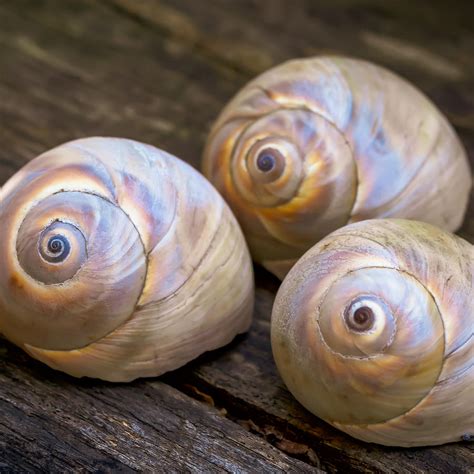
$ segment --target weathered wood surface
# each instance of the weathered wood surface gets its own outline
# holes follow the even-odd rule
[[[474,164],[474,32],[472,3],[456,7],[450,2],[435,2],[357,1],[209,0],[201,3],[190,0],[106,0],[3,1],[0,7],[0,184],[33,156],[64,141],[88,135],[124,136],[155,144],[198,166],[206,131],[224,103],[253,75],[287,58],[322,53],[349,54],[375,61],[404,75],[422,89],[445,112],[458,131]],[[271,305],[279,282],[264,271],[257,268],[257,304],[252,331],[224,349],[208,354],[182,369],[161,378],[117,386],[94,381],[78,381],[45,368],[6,342],[0,340],[0,472],[53,470],[118,471],[140,470],[171,471],[301,471],[318,467],[331,472],[471,472],[474,468],[474,450],[472,442],[410,450],[384,448],[352,440],[306,412],[290,396],[277,374],[270,351],[269,324]],[[461,234],[474,244],[474,194]]]
[[[226,418],[217,410],[196,401],[160,381],[137,381],[131,384],[114,385],[95,381],[74,380],[30,362],[13,347],[7,345],[7,353],[12,353],[18,364],[8,363],[9,356],[2,357],[0,377],[0,459],[0,470],[5,467],[18,471],[43,470],[59,472],[80,469],[95,471],[128,472],[139,470],[175,472],[203,470],[207,472],[231,471],[308,472],[313,471],[312,467],[289,457],[267,443]]]

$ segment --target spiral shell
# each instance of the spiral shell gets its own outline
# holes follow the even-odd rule
[[[425,96],[403,79],[380,67],[363,61],[339,57],[321,57],[289,61],[262,74],[242,89],[221,113],[210,134],[204,154],[203,170],[205,174],[227,200],[242,225],[254,259],[282,278],[301,255],[325,235],[348,223],[374,218],[400,217],[424,221],[450,231],[456,230],[461,224],[467,204],[472,179],[465,153],[459,140],[445,118]]]
[[[440,444],[460,440],[474,433],[474,407],[472,393],[474,382],[474,247],[465,241],[428,224],[406,220],[388,219],[367,221],[350,225],[332,233],[307,252],[288,273],[276,297],[272,315],[272,349],[280,374],[291,392],[308,410],[343,431],[363,440],[388,445],[411,446]]]
[[[250,324],[253,306],[253,278],[250,256],[238,224],[224,201],[204,177],[182,161],[153,147],[129,140],[109,138],[89,138],[70,142],[45,153],[29,163],[8,181],[0,191],[0,331],[32,356],[57,369],[78,377],[87,376],[113,381],[127,381],[139,377],[154,376],[179,367],[204,352],[228,344],[236,334],[246,331]]]

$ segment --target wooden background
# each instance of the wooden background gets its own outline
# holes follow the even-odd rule
[[[34,156],[65,141],[84,136],[101,135],[129,137],[159,146],[198,167],[205,136],[222,106],[246,81],[263,70],[288,58],[326,53],[340,53],[369,59],[399,72],[428,94],[455,125],[474,163],[474,2],[367,0],[167,0],[159,1],[143,0],[0,0],[0,184]],[[414,472],[465,473],[474,471],[474,443],[461,443],[426,449],[390,449],[362,443],[341,434],[305,411],[288,393],[277,374],[270,351],[269,316],[278,281],[260,268],[256,268],[257,300],[253,330],[224,349],[210,353],[182,369],[159,378],[118,385],[89,380],[75,380],[39,364],[8,343],[0,339],[0,472],[71,471],[128,472],[137,470],[175,472],[300,472],[322,470],[333,472]],[[474,197],[470,197],[470,209],[460,234],[474,244]]]

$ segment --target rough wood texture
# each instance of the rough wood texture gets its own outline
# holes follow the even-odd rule
[[[158,145],[198,167],[206,132],[224,103],[256,73],[287,58],[328,52],[355,55],[383,64],[407,77],[431,97],[457,128],[474,166],[474,33],[472,25],[473,5],[458,8],[447,2],[406,2],[366,0],[310,1],[258,0],[196,2],[181,0],[108,0],[103,2],[83,0],[12,1],[0,1],[0,184],[36,154],[67,140],[90,135],[125,136]],[[270,311],[278,281],[257,268],[257,305],[253,330],[230,345],[160,379],[115,386],[91,381],[78,381],[48,370],[5,342],[0,341],[0,471],[78,470],[95,471],[163,470],[186,471],[199,470],[256,471],[322,469],[332,472],[471,472],[474,466],[474,451],[472,442],[422,449],[387,449],[357,442],[331,428],[308,413],[295,402],[279,378],[272,359],[269,342]],[[474,244],[474,194],[461,234]],[[200,402],[220,407],[220,412]]]
[[[12,346],[6,345],[7,353],[12,352],[18,364],[12,364],[7,356],[0,362],[0,407],[1,419],[0,466],[22,471],[41,469],[58,472],[81,468],[87,471],[130,472],[137,470],[176,472],[203,470],[207,472],[237,471],[310,472],[311,466],[290,458],[259,438],[223,417],[217,410],[195,401],[171,387],[159,381],[146,382],[138,381],[132,384],[114,386],[104,382],[76,380],[31,363]]]

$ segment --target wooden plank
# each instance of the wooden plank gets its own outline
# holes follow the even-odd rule
[[[0,140],[0,184],[31,157],[66,140],[87,135],[113,135],[138,139],[164,148],[196,166],[209,125],[228,98],[254,74],[288,57],[327,52],[354,54],[378,61],[407,76],[430,95],[456,125],[474,163],[474,118],[472,40],[465,27],[453,30],[460,18],[446,11],[446,22],[451,28],[438,29],[430,16],[420,15],[420,6],[411,15],[398,11],[393,1],[386,8],[372,0],[361,10],[342,1],[298,2],[294,10],[279,0],[263,2],[210,0],[204,9],[199,2],[163,1],[156,10],[153,2],[116,0],[105,3],[75,0],[19,0],[0,4]],[[262,270],[257,270],[257,317],[252,331],[227,348],[208,355],[163,380],[226,411],[230,420],[236,421],[293,456],[330,471],[422,472],[428,470],[467,472],[474,463],[472,444],[458,444],[434,448],[410,450],[385,449],[351,440],[301,409],[284,387],[273,364],[268,337],[271,306],[278,282]],[[114,416],[150,395],[154,402],[180,396],[166,385],[155,395],[157,381],[140,381],[130,385],[113,387],[89,382],[78,382],[51,372],[9,348],[5,363],[10,369],[6,377],[13,394],[2,405],[9,417],[9,436],[19,444],[8,446],[12,458],[41,468],[33,442],[50,432],[63,443],[54,454],[57,470],[65,469],[70,455],[74,461],[92,455],[96,468],[106,470],[110,455],[114,460],[110,470],[133,469],[143,460],[139,452],[143,449],[151,457],[147,440],[161,437],[145,426],[145,441],[124,454],[125,440],[112,452],[119,423],[104,416],[110,398]],[[26,416],[43,399],[62,400],[50,421]],[[471,209],[462,234],[474,243],[474,198],[471,198]],[[88,430],[111,441],[107,449],[85,437]],[[76,420],[83,431],[73,431],[72,448],[67,446],[68,433]],[[100,421],[84,413],[83,399],[93,407]],[[427,63],[416,64],[421,52],[434,51]],[[24,401],[27,384],[34,385],[34,400]],[[433,33],[427,46],[421,22],[425,22]],[[45,439],[39,453],[52,449],[53,438]],[[68,414],[67,407],[80,404],[79,416]],[[155,451],[155,458],[165,459],[171,451]],[[134,413],[127,412],[124,421],[137,423]],[[126,406],[117,404],[114,397],[127,399]],[[389,40],[394,38],[407,38],[400,44]],[[415,59],[410,59],[410,47],[415,47]],[[265,13],[266,24],[258,20]],[[6,393],[2,382],[0,396]],[[42,376],[50,379],[42,385]],[[180,400],[187,405],[190,398]]]
[[[179,391],[159,381],[140,381],[130,384],[114,385],[98,381],[72,379],[31,361],[15,347],[5,343],[6,350],[0,361],[0,470],[60,472],[73,471],[130,472],[141,470],[153,472],[318,472],[315,468],[287,456],[260,438],[224,417],[218,410],[193,400]]]
[[[206,134],[206,125],[214,118],[223,100],[233,92],[237,75],[195,54],[180,43],[156,33],[98,3],[92,2],[49,0],[40,5],[32,0],[21,0],[12,4],[0,4],[0,45],[2,52],[0,59],[1,139],[8,145],[0,151],[0,161],[4,170],[0,176],[3,181],[21,165],[42,151],[70,139],[87,135],[112,135],[138,139],[166,149],[198,167],[200,159],[200,150]]]
[[[209,0],[203,9],[198,3],[185,0],[106,0],[110,5],[115,5],[123,11],[186,42],[192,43],[205,53],[223,63],[227,61],[236,68],[254,73],[261,69],[298,53],[302,55],[319,54],[327,52],[375,56],[379,54],[381,59],[390,64],[405,62],[409,71],[414,69],[430,76],[434,74],[447,80],[455,80],[464,75],[458,72],[461,63],[463,69],[473,71],[474,67],[469,59],[469,49],[474,41],[470,34],[474,30],[468,14],[474,13],[474,5],[467,4],[457,10],[442,1],[421,0],[414,4],[404,4],[396,0],[388,0],[382,4],[377,0],[319,0],[316,5],[312,0],[292,2],[285,0],[242,0],[235,2],[228,0]],[[381,52],[381,45],[374,46],[364,33],[368,31],[382,35],[388,40],[391,36],[399,38],[400,50],[393,49],[391,58]],[[412,56],[402,48],[404,44],[413,46]],[[443,28],[439,28],[439,18],[443,18]],[[259,61],[258,57],[268,58]]]
[[[474,118],[471,113],[474,102],[474,92],[471,86],[474,69],[471,52],[474,46],[473,25],[465,20],[474,14],[474,4],[467,4],[461,9],[454,9],[447,2],[437,2],[436,6],[426,0],[412,4],[391,0],[382,3],[376,0],[330,0],[289,2],[285,0],[249,0],[234,2],[223,0],[208,0],[204,9],[199,3],[186,0],[162,0],[156,3],[145,0],[107,0],[111,5],[156,30],[196,49],[199,53],[242,73],[249,77],[287,59],[320,54],[341,54],[364,58],[390,68],[406,77],[428,94],[459,127],[474,130]],[[443,18],[443,28],[439,28],[439,18]]]

